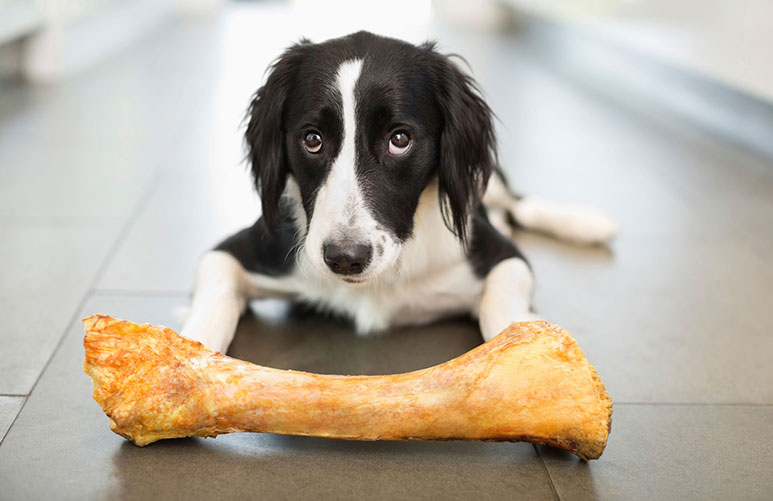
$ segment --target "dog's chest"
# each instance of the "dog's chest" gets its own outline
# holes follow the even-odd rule
[[[365,333],[402,325],[421,324],[452,315],[474,312],[483,290],[483,281],[477,278],[465,260],[438,271],[404,280],[396,279],[362,287],[352,287],[336,281],[317,280],[304,282],[304,290],[298,292],[301,299],[322,309],[345,315],[353,320],[358,332]]]

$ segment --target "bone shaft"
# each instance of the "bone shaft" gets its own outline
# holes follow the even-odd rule
[[[315,375],[262,369],[244,375],[217,388],[212,396],[218,401],[215,407],[220,408],[218,431],[243,431],[309,435],[367,440],[411,438],[467,438],[458,434],[465,429],[467,414],[464,403],[460,398],[460,389],[470,386],[468,372],[451,368],[445,371],[423,371],[393,376],[348,377]],[[430,418],[436,415],[440,420]]]

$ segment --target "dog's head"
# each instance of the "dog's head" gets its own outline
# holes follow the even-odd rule
[[[263,218],[269,229],[277,225],[280,197],[290,193],[301,205],[307,222],[303,250],[316,268],[350,283],[363,283],[380,276],[395,266],[406,241],[413,236],[414,218],[421,195],[436,178],[444,222],[464,243],[470,211],[476,207],[494,164],[494,136],[490,109],[477,91],[474,81],[446,56],[436,53],[433,43],[420,46],[361,32],[315,45],[305,40],[287,50],[274,64],[265,85],[256,92],[249,108],[246,141],[249,159],[262,200]]]

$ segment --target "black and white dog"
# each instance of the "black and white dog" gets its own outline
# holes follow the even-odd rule
[[[301,301],[351,318],[359,332],[370,332],[400,325],[426,323],[448,315],[469,314],[478,320],[484,340],[489,340],[512,322],[531,319],[532,272],[511,238],[515,225],[584,243],[604,243],[616,234],[616,225],[594,209],[556,205],[533,197],[517,197],[509,189],[496,163],[495,140],[491,110],[478,92],[474,81],[430,43],[420,46],[361,32],[315,45],[305,40],[287,49],[274,64],[264,86],[257,91],[248,110],[246,147],[262,202],[262,217],[253,225],[226,239],[200,260],[191,311],[182,332],[213,350],[226,352],[248,300],[275,297]]]

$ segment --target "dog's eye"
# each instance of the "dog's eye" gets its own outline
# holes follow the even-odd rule
[[[407,133],[400,131],[393,134],[390,139],[389,146],[389,153],[396,155],[404,154],[409,148],[411,144],[411,140]]]
[[[308,132],[304,139],[304,146],[306,150],[310,153],[317,153],[321,150],[322,146],[322,138],[320,134],[316,132]]]

